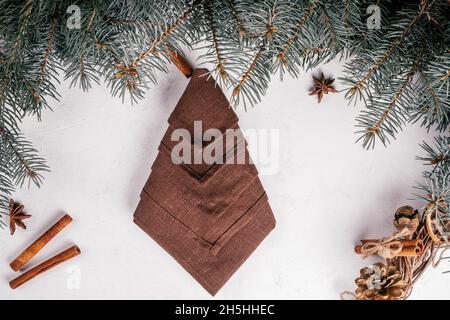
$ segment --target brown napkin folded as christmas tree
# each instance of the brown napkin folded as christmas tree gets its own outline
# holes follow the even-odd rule
[[[172,132],[176,129],[186,129],[194,138],[194,121],[201,121],[202,133],[213,128],[219,129],[224,139],[229,133],[226,129],[239,129],[237,116],[230,107],[226,98],[213,80],[207,76],[208,70],[198,69],[194,73],[183,95],[169,119],[169,127],[159,147],[159,153],[152,167],[152,172],[141,194],[141,199],[134,215],[134,221],[182,265],[210,294],[215,295],[219,290],[250,255],[275,226],[275,221],[264,190],[260,182],[256,168],[251,162],[244,137],[237,138],[234,147],[223,145],[223,156],[244,155],[246,160],[245,164],[227,163],[193,163],[174,164],[171,157],[171,151],[177,142],[171,141]],[[195,152],[202,154],[208,147],[213,148],[218,139],[208,142],[192,141],[191,150],[192,159]]]

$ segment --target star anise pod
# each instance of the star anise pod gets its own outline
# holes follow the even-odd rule
[[[9,204],[10,228],[10,232],[12,236],[14,234],[16,229],[16,225],[20,227],[25,230],[26,226],[22,220],[26,219],[31,217],[31,215],[25,214],[24,211],[24,206],[17,203],[16,203],[11,199]]]
[[[324,94],[332,93],[336,93],[337,91],[332,84],[334,84],[333,83],[335,79],[333,78],[325,78],[323,73],[321,73],[321,77],[319,78],[313,76],[314,83],[314,87],[312,91],[308,94],[311,95],[317,95],[318,97],[318,103],[320,103],[322,99]]]

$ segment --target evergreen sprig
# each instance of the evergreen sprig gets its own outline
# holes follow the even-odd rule
[[[49,107],[48,101],[59,97],[56,87],[59,76],[87,91],[94,85],[104,82],[110,88],[112,95],[130,99],[134,103],[144,98],[147,90],[156,83],[158,73],[167,71],[168,48],[180,51],[182,46],[192,49],[206,49],[201,59],[214,65],[212,74],[223,88],[232,92],[232,105],[252,106],[260,101],[266,92],[272,76],[298,76],[303,72],[338,56],[348,58],[342,80],[348,101],[364,100],[365,107],[356,121],[363,147],[372,148],[378,140],[387,145],[408,122],[417,122],[426,127],[447,132],[450,121],[450,22],[450,3],[446,0],[376,1],[381,13],[381,29],[368,29],[366,21],[372,13],[368,8],[374,2],[367,0],[152,0],[148,1],[126,0],[0,0],[0,109],[0,207],[6,208],[6,195],[27,181],[41,183],[42,173],[48,170],[44,161],[21,133],[19,127],[21,120],[26,116],[40,117],[42,110]],[[80,29],[69,29],[67,23],[72,14],[66,11],[73,4],[80,8]]]
[[[425,201],[425,214],[434,214],[437,226],[444,236],[449,236],[450,210],[450,136],[439,136],[434,138],[434,144],[424,142],[421,146],[427,155],[416,158],[429,167],[423,174],[426,183],[419,183],[416,188],[420,191],[416,198]]]

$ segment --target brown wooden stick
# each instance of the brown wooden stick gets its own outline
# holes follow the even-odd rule
[[[11,269],[17,272],[23,268],[39,251],[67,225],[72,222],[72,218],[67,214],[66,214],[42,235],[22,252],[18,257],[13,260],[10,264]]]
[[[46,261],[33,268],[14,279],[9,282],[10,288],[15,289],[28,281],[50,269],[80,254],[81,252],[78,246],[75,245],[60,253]]]
[[[175,65],[187,78],[191,77],[193,72],[192,68],[185,58],[174,50],[175,49],[169,48],[166,50],[168,51],[171,62],[175,64]]]

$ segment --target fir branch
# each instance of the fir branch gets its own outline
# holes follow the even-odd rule
[[[389,57],[398,46],[402,43],[404,39],[416,24],[426,11],[426,6],[421,5],[419,10],[416,15],[415,15],[397,38],[393,40],[386,50],[384,52],[381,57],[376,60],[367,70],[367,71],[348,91],[345,98],[352,100],[356,93],[361,94],[363,90],[367,89],[366,84],[367,82],[378,69],[386,62]]]
[[[86,72],[85,65],[85,52],[82,51],[80,54],[79,59],[79,73],[80,85],[82,89],[86,91],[90,86],[89,81],[88,73]],[[75,84],[75,82],[72,82],[71,84],[72,86],[72,83]],[[74,80],[76,79],[75,77]]]
[[[129,68],[134,68],[140,63],[144,60],[150,55],[155,53],[158,48],[173,32],[175,30],[182,25],[182,23],[188,19],[192,14],[194,9],[193,5],[187,8],[174,22],[166,27],[157,39],[155,39],[147,49],[137,56],[129,66]]]
[[[87,25],[84,31],[80,32],[80,36],[76,38],[72,44],[66,48],[70,55],[67,59],[67,63],[68,65],[66,71],[65,80],[72,78],[70,83],[70,87],[76,86],[78,84],[83,91],[88,91],[91,87],[91,82],[99,83],[98,71],[91,58],[93,54],[92,53],[96,45],[97,41],[93,31],[94,22],[97,16],[97,8],[92,7],[87,21]],[[77,32],[72,33],[77,35]]]
[[[331,21],[330,17],[325,7],[322,5],[320,8],[323,14],[323,19],[326,27],[329,32],[330,36],[331,42],[334,43],[336,42],[337,36],[336,32],[330,21]]]
[[[414,74],[412,71],[406,77],[402,84],[395,93],[384,110],[380,114],[379,108],[374,101],[373,104],[375,106],[368,107],[376,110],[373,115],[368,121],[369,113],[365,113],[357,119],[363,124],[359,125],[363,127],[374,120],[376,121],[363,131],[363,135],[356,142],[363,141],[363,147],[367,148],[373,148],[375,144],[375,137],[379,137],[384,145],[389,141],[387,137],[383,132],[387,130],[392,137],[396,131],[395,126],[389,123],[390,120],[394,122],[398,119],[401,119],[400,122],[405,123],[405,117],[399,113],[400,117],[394,115],[395,118],[390,118],[396,107],[398,106],[399,100],[411,84]]]
[[[33,98],[36,106],[38,106],[40,104],[41,100],[40,94],[34,88],[34,87],[28,84],[27,83],[26,88],[30,94]]]
[[[440,108],[441,105],[440,100],[437,93],[434,89],[429,78],[426,74],[422,73],[421,75],[422,77],[422,81],[424,82],[426,90],[430,93],[431,96],[434,103],[433,104],[432,112],[434,113],[438,110],[442,108]]]
[[[424,214],[429,215],[433,214],[438,227],[446,226],[450,219],[450,175],[448,172],[442,175],[433,173],[428,177],[426,182],[416,186],[416,189],[420,191],[420,193],[415,195],[417,199],[422,200],[427,204],[424,207],[425,211]],[[448,236],[448,232],[442,234]]]
[[[233,16],[237,26],[238,26],[239,32],[239,34],[242,36],[240,37],[244,37],[248,35],[248,33],[244,25],[242,20],[239,15],[236,8],[235,0],[230,0],[231,10]]]
[[[21,55],[20,50],[24,41],[25,34],[33,11],[33,0],[27,0],[22,11],[20,15],[20,22],[19,29],[17,35],[16,41],[14,42],[12,46],[13,52],[12,56],[14,59]]]
[[[10,163],[11,162],[9,158],[5,156],[0,158],[0,199],[2,196],[2,194],[10,194],[13,190],[13,184],[12,177],[13,173],[11,172]],[[6,148],[6,144],[2,142],[5,137],[5,130],[0,124],[0,155],[7,155]],[[0,212],[3,207],[0,202]]]
[[[95,17],[96,17],[97,12],[95,7],[94,7],[90,16],[88,24],[86,31],[89,33],[92,31],[93,22]]]
[[[56,17],[52,17],[50,25],[49,35],[48,37],[47,46],[44,53],[42,62],[40,63],[39,70],[39,79],[37,83],[37,87],[40,87],[43,83],[45,79],[46,75],[46,71],[49,60],[49,57],[53,49],[57,24],[57,20]]]
[[[152,27],[161,27],[165,26],[161,23],[157,23],[143,19],[122,18],[107,17],[105,18],[108,23],[119,25],[144,25]]]
[[[450,136],[439,136],[434,138],[434,144],[430,144],[425,142],[421,145],[422,149],[428,154],[426,156],[416,157],[416,159],[422,161],[427,165],[433,165],[433,170],[427,172],[426,176],[432,175],[430,174],[437,171],[445,172],[450,170]]]
[[[443,76],[439,78],[440,81],[447,82],[449,81],[450,72],[450,68]]]
[[[39,187],[42,182],[42,176],[40,172],[47,171],[49,170],[43,159],[37,156],[37,150],[32,147],[30,143],[24,140],[22,135],[20,134],[13,136],[4,130],[0,131],[1,139],[6,148],[9,148],[14,156],[11,162],[12,170],[12,176],[14,180],[14,184],[20,187],[28,180],[28,187],[31,181]]]
[[[392,93],[382,92],[367,105],[368,110],[363,112],[361,116],[357,117],[359,124],[358,126],[364,128],[362,136],[357,141],[363,141],[363,148],[373,148],[375,144],[375,138],[378,137],[384,145],[389,142],[388,135],[394,138],[398,128],[406,122],[408,114],[407,103],[410,98],[405,92],[409,90],[413,93],[412,82],[421,62],[423,50],[419,50],[415,60],[409,71],[401,80],[397,89]],[[386,104],[385,98],[389,93],[391,97]],[[400,100],[406,95],[406,101]]]
[[[239,92],[251,75],[252,71],[254,70],[262,56],[265,51],[265,50],[261,45],[261,47],[256,53],[251,62],[249,66],[237,83],[234,88],[233,91],[233,95],[234,97],[238,96]]]
[[[274,0],[271,9],[270,8],[266,26],[266,30],[264,34],[265,38],[265,41],[270,44],[273,40],[273,34],[279,30],[274,26],[274,24],[275,18],[277,14],[277,7],[278,1]]]
[[[13,73],[12,66],[20,61],[19,59],[22,53],[21,50],[25,41],[25,37],[28,26],[33,9],[33,0],[27,0],[27,1],[21,11],[20,14],[18,31],[15,39],[12,45],[11,44],[12,51],[7,58],[5,64],[6,64],[5,71],[6,76],[1,79],[3,83],[0,87],[0,108],[4,108],[6,101],[6,95],[10,84],[13,77]]]
[[[206,3],[205,8],[206,16],[212,37],[213,46],[216,59],[216,64],[215,69],[220,76],[221,80],[225,83],[230,81],[230,77],[227,72],[225,67],[225,63],[221,51],[218,36],[217,34],[218,32],[217,28],[216,28],[212,12],[210,5],[210,3]]]
[[[327,47],[316,47],[312,48],[305,48],[304,53],[306,55],[317,55],[331,50],[331,48]]]
[[[344,3],[344,10],[343,19],[344,27],[347,28],[349,27],[349,14],[350,16],[349,9],[349,4],[350,0],[345,0]]]
[[[0,194],[0,229],[4,229],[6,227],[6,223],[2,220],[4,219],[3,216],[6,216],[8,213],[9,212],[5,209],[8,208],[8,202],[9,204],[8,198],[4,195]]]
[[[190,48],[193,42],[201,52],[201,60],[214,65],[212,72],[224,90],[232,90],[232,104],[245,103],[256,104],[266,92],[272,74],[288,72],[295,77],[303,70],[311,69],[340,55],[351,58],[345,66],[346,97],[351,100],[355,97],[363,98],[367,108],[356,118],[369,145],[378,137],[384,142],[396,135],[406,122],[421,120],[421,125],[446,132],[450,123],[450,51],[449,1],[418,0],[405,2],[377,1],[382,13],[380,30],[367,30],[363,10],[372,2],[364,0],[341,1],[323,0],[292,1],[288,0],[214,0],[112,1],[78,1],[82,13],[82,29],[67,31],[65,19],[61,18],[69,3],[65,1],[0,0],[0,131],[0,195],[0,204],[18,181],[15,177],[18,165],[24,177],[34,175],[26,169],[28,163],[37,163],[31,155],[38,156],[20,134],[19,125],[25,115],[38,115],[48,97],[56,98],[57,69],[64,68],[66,79],[71,79],[71,85],[79,84],[85,90],[101,78],[106,80],[112,94],[122,96],[129,93],[133,103],[143,98],[150,84],[157,82],[157,72],[167,72],[168,57],[165,50],[169,45],[179,51],[182,44]],[[412,76],[411,70],[416,54],[422,46],[426,49],[420,64]],[[440,165],[447,162],[446,158],[435,158]],[[14,144],[5,140],[4,131]]]
[[[417,199],[425,201],[424,211],[424,215],[430,215],[441,236],[449,237],[450,209],[450,136],[436,136],[432,145],[424,141],[421,146],[427,155],[416,158],[422,161],[427,165],[433,166],[433,170],[427,170],[422,174],[425,179],[425,183],[417,184],[416,189],[421,192],[415,195]]]
[[[421,86],[419,92],[419,102],[412,108],[414,112],[411,118],[411,122],[416,122],[422,118],[422,125],[430,129],[432,125],[437,125],[437,130],[444,131],[450,125],[450,103],[449,99],[450,95],[450,80],[448,76],[448,68],[450,68],[450,53],[441,57],[437,57],[435,61],[427,64],[419,74]]]
[[[288,52],[293,44],[297,39],[299,37],[300,33],[310,17],[313,13],[318,3],[318,1],[316,0],[312,0],[309,4],[304,13],[301,17],[296,25],[296,29],[294,33],[283,46],[283,48],[280,53],[279,51],[277,54],[277,59],[282,63],[286,61],[286,56]]]

